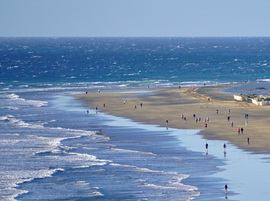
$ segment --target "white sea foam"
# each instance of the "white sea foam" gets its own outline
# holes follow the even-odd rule
[[[266,78],[264,79],[257,79],[258,82],[270,82],[270,78]]]
[[[0,116],[0,121],[5,121],[10,123],[17,127],[26,128],[34,128],[39,129],[44,128],[43,124],[38,124],[28,123],[20,119],[15,118],[13,115],[8,115],[4,116]]]
[[[111,163],[109,164],[112,166],[118,167],[131,168],[139,172],[150,173],[161,173],[161,174],[164,172],[157,170],[153,170],[148,168],[144,168],[143,166],[143,168],[132,165],[125,164]]]
[[[14,93],[10,93],[12,94],[7,94],[6,97],[20,105],[27,105],[31,106],[38,107],[46,106],[48,103],[49,102],[38,100],[33,100],[21,98],[20,96]]]
[[[17,189],[17,186],[23,183],[32,181],[34,179],[50,177],[55,173],[59,171],[64,171],[64,170],[60,168],[55,168],[57,169],[50,169],[30,170],[12,170],[0,171],[0,183],[1,189],[4,193],[0,195],[0,200],[7,201],[16,201],[18,196],[27,193],[27,191],[23,190]]]
[[[18,107],[10,106],[5,106],[0,108],[4,109],[13,110],[18,110],[19,108]]]
[[[17,118],[12,115],[6,115],[4,116],[0,116],[0,121],[4,121],[10,123],[16,127],[24,128],[41,129],[52,130],[57,131],[61,131],[65,132],[70,135],[70,137],[74,138],[78,138],[84,136],[89,136],[105,140],[109,140],[109,138],[105,136],[99,135],[97,135],[95,131],[90,131],[78,129],[74,129],[59,127],[45,127],[44,124],[46,123],[29,123]]]
[[[98,191],[94,191],[90,193],[90,196],[93,197],[103,197],[104,195],[100,192]]]
[[[186,200],[191,200],[193,196],[194,197],[199,196],[200,194],[197,187],[189,185],[183,184],[182,181],[190,176],[188,175],[182,174],[175,172],[169,172],[157,170],[153,170],[148,168],[134,166],[132,165],[113,163],[109,164],[112,166],[118,167],[131,168],[138,172],[154,174],[166,175],[170,178],[167,183],[161,184],[150,183],[145,180],[140,180],[140,182],[143,187],[155,189],[170,190],[179,190],[187,192],[192,195]]]
[[[146,152],[134,150],[125,149],[117,148],[111,148],[111,150],[117,152],[132,153],[140,154],[149,155],[155,156],[157,155],[151,152]]]
[[[47,168],[42,165],[42,169],[34,168],[36,169],[29,168],[25,169],[20,167],[13,166],[12,165],[13,169],[0,169],[0,191],[5,192],[0,194],[0,200],[6,200],[15,201],[17,196],[27,193],[27,191],[16,189],[17,186],[23,183],[32,181],[33,179],[49,177],[55,173],[60,171],[64,171],[63,167],[69,167],[78,168],[94,166],[99,165],[105,165],[112,161],[98,159],[94,156],[89,154],[85,154],[73,152],[66,152],[65,149],[63,153],[57,152],[64,146],[60,143],[64,140],[69,139],[69,137],[49,137],[45,137],[34,135],[26,135],[24,136],[12,134],[12,135],[6,135],[0,141],[4,146],[0,147],[4,147],[7,145],[13,147],[13,151],[9,153],[12,158],[19,153],[22,154],[19,159],[20,161],[29,160],[29,158],[36,157],[35,161],[39,158],[38,153],[48,153],[47,155],[43,155],[41,160],[47,159],[49,163]],[[6,121],[14,118],[12,115],[0,117],[0,119]],[[49,168],[51,163],[55,168],[61,163],[61,167],[53,169]],[[15,163],[17,162],[11,160],[10,162]],[[23,148],[23,152],[19,150]],[[70,138],[75,138],[72,135]],[[14,145],[18,143],[18,146]],[[7,137],[9,136],[9,140]]]

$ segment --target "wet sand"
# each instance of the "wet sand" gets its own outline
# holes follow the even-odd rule
[[[167,126],[170,128],[193,129],[201,129],[203,136],[207,139],[220,139],[227,140],[235,144],[241,148],[254,151],[266,152],[270,152],[270,106],[263,107],[254,105],[250,103],[240,102],[234,101],[232,94],[222,92],[227,86],[222,86],[206,87],[184,88],[147,89],[140,92],[140,90],[128,89],[117,91],[113,91],[91,92],[78,95],[77,97],[87,102],[91,108],[98,108],[98,110],[117,116],[127,117],[136,121]],[[237,129],[242,127],[244,130],[243,134],[238,134]],[[196,124],[196,118],[202,118]],[[248,119],[245,119],[245,114],[249,114]],[[247,138],[250,138],[250,142],[248,145]],[[193,114],[197,115],[194,120]],[[182,114],[186,119],[185,121],[182,117]],[[230,120],[228,122],[228,116],[230,116]],[[233,127],[230,125],[233,121]],[[207,122],[207,128],[204,126]],[[168,120],[168,125],[165,121]],[[139,105],[142,103],[142,107]],[[209,123],[207,120],[209,117]]]

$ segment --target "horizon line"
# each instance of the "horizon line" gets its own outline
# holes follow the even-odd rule
[[[270,35],[264,36],[248,36],[242,35],[244,36],[0,36],[0,38],[270,38]]]

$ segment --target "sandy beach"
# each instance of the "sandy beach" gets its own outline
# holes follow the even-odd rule
[[[77,97],[87,102],[92,109],[96,108],[100,111],[117,116],[127,117],[136,121],[160,125],[171,128],[192,129],[200,129],[203,136],[207,139],[218,139],[227,140],[244,149],[255,151],[266,152],[270,152],[270,137],[269,133],[270,127],[270,118],[269,114],[270,110],[269,106],[260,107],[247,102],[237,102],[233,100],[233,95],[222,91],[229,85],[220,85],[218,86],[194,87],[184,88],[140,89],[141,90],[127,89],[112,91],[90,92],[78,95]],[[243,133],[238,134],[238,128],[243,128]],[[248,114],[248,118],[245,118],[245,114]]]

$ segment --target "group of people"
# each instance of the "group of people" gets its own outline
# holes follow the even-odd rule
[[[140,103],[140,108],[144,107],[143,106],[143,103]],[[137,109],[137,105],[134,105],[134,109]],[[125,101],[124,105],[126,103]]]
[[[231,109],[228,110],[227,121],[230,122],[230,126],[233,127],[234,127],[234,123],[235,122],[231,121]],[[196,123],[201,122],[201,117],[197,117],[197,115],[196,114],[192,114],[193,118]],[[210,121],[209,117],[206,117],[204,120],[204,127],[207,128],[208,126],[209,121]],[[240,134],[244,134],[244,129],[243,127],[239,127],[238,129],[237,127],[237,133]],[[249,116],[246,112],[245,117],[246,123]],[[220,112],[219,109],[216,109],[216,113],[217,115],[221,113]],[[181,115],[182,119],[186,120],[186,118],[183,114]],[[250,141],[250,138],[247,138],[247,142],[249,145]]]

